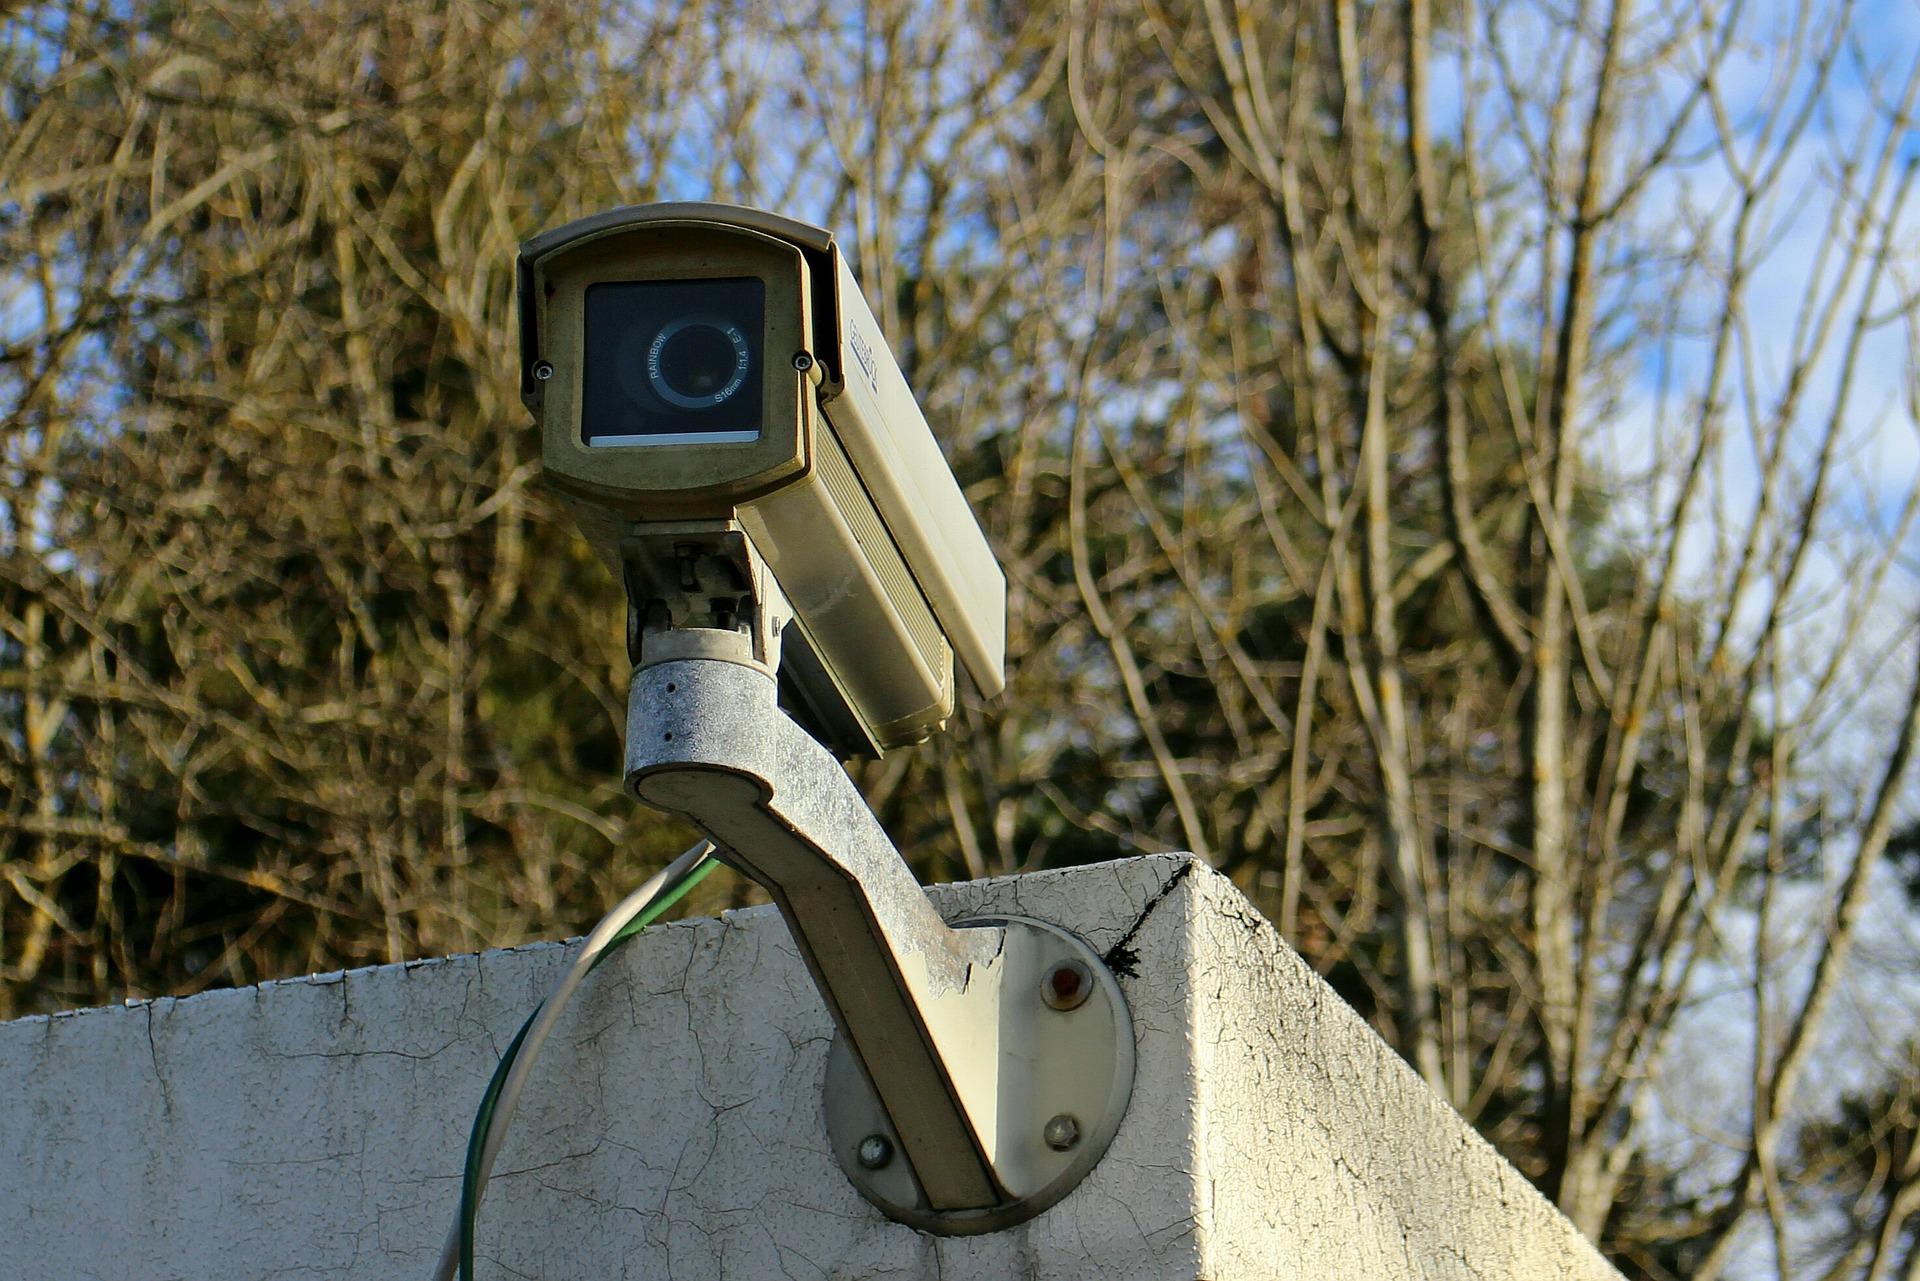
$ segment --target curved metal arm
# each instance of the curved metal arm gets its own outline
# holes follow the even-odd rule
[[[769,666],[730,655],[724,634],[696,627],[676,630],[672,655],[638,669],[630,689],[625,784],[637,798],[687,817],[712,838],[724,859],[771,892],[842,1034],[827,1068],[826,1120],[833,1151],[855,1186],[886,1214],[924,1230],[946,1234],[994,1231],[1033,1217],[1071,1191],[1098,1163],[1125,1115],[1133,1081],[1134,1039],[1123,995],[1098,953],[1063,929],[1017,916],[981,918],[951,929],[935,910],[838,761],[778,709]]]
[[[625,785],[642,802],[684,815],[713,840],[724,860],[765,887],[778,905],[831,1011],[880,1098],[931,1208],[942,1211],[988,1208],[1011,1199],[996,1174],[990,1147],[998,1098],[996,1000],[946,1001],[941,998],[997,985],[1002,928],[948,928],[837,761],[776,708],[774,679],[754,666],[709,659],[681,659],[640,668],[630,686]]]

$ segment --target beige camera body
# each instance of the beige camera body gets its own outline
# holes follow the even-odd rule
[[[1005,580],[834,239],[823,230],[770,213],[725,205],[685,203],[629,207],[588,217],[533,238],[522,247],[519,265],[523,399],[541,427],[543,480],[565,500],[593,544],[619,569],[635,538],[700,522],[736,521],[777,583],[793,615],[778,643],[783,702],[811,733],[843,755],[873,754],[923,739],[943,725],[954,708],[955,657],[984,695],[1003,686]]]

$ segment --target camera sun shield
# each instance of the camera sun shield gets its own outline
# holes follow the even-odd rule
[[[592,284],[585,289],[584,362],[580,425],[583,444],[594,448],[750,442],[760,435],[763,409],[765,286],[757,277],[684,281],[609,281]]]

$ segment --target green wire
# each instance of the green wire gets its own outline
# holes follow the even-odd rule
[[[662,896],[614,935],[610,940],[607,948],[589,967],[589,974],[612,955],[613,951],[646,928],[677,903],[697,884],[722,864],[710,853],[691,868],[682,880],[663,892]]]
[[[473,1194],[478,1183],[485,1135],[489,1129],[500,1092],[527,1035],[540,1010],[537,1006],[519,1028],[496,1068],[483,1095],[467,1145],[460,1202],[460,1281],[473,1281],[474,1249],[478,1206]],[[590,973],[622,946],[663,915],[721,863],[709,853],[609,940],[603,952],[589,965]]]

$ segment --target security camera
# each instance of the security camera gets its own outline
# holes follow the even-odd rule
[[[523,399],[541,427],[543,477],[629,586],[629,646],[638,665],[689,654],[687,635],[763,631],[761,662],[777,667],[783,703],[813,736],[843,755],[872,755],[926,738],[953,711],[955,658],[985,696],[1003,688],[1005,580],[833,237],[821,229],[767,212],[718,204],[674,203],[624,208],[586,217],[524,243],[518,265]]]

